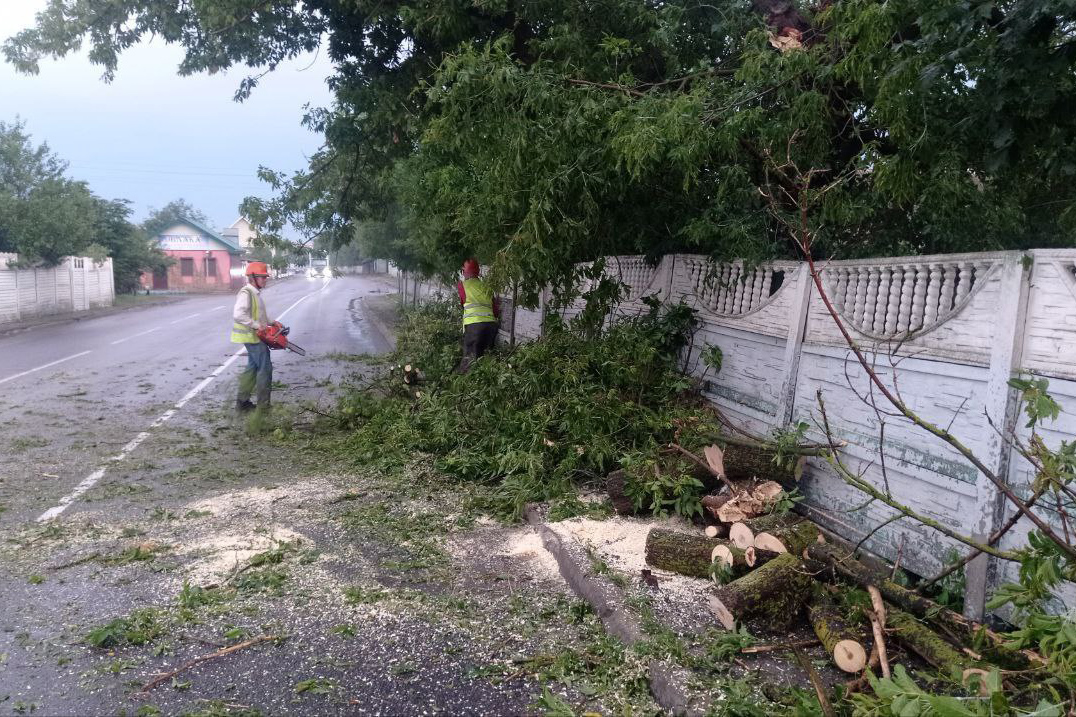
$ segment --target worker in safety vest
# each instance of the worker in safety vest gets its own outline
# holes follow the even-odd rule
[[[233,312],[232,342],[244,344],[247,352],[247,365],[239,379],[236,409],[241,413],[255,409],[255,404],[250,401],[251,394],[256,390],[257,408],[264,410],[269,409],[272,378],[272,366],[269,346],[261,341],[256,332],[272,323],[266,310],[264,302],[260,294],[267,284],[269,277],[268,266],[263,262],[249,262],[245,271],[248,282],[237,294]]]
[[[471,257],[463,263],[463,280],[457,284],[458,295],[463,309],[463,357],[457,371],[466,374],[474,360],[480,357],[493,346],[498,332],[499,302],[485,281],[479,277],[480,269],[478,262]]]

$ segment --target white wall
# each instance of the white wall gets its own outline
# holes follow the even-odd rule
[[[58,266],[45,269],[16,269],[11,266],[17,259],[17,255],[0,253],[0,325],[45,315],[87,310],[94,307],[111,305],[114,300],[114,284],[111,258],[98,265],[89,257],[69,257]]]

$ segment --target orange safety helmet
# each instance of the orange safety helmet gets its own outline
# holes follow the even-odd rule
[[[269,277],[269,271],[266,263],[264,262],[255,261],[247,264],[245,271],[246,276],[258,276]]]
[[[479,276],[480,272],[480,266],[477,260],[473,258],[468,258],[463,263],[462,270],[465,278],[474,278]]]

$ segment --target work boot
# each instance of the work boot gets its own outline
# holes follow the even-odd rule
[[[237,400],[236,405],[236,409],[237,413],[246,413],[251,411],[255,409],[255,405],[249,400]]]

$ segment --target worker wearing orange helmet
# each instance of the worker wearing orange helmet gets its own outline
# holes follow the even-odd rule
[[[270,407],[272,375],[272,365],[269,348],[258,336],[258,331],[271,324],[261,293],[270,278],[268,268],[265,262],[249,262],[245,271],[248,282],[237,294],[233,312],[232,342],[244,344],[247,352],[248,363],[239,380],[236,408],[241,414],[256,408],[250,399],[253,392],[257,395],[257,409],[266,410]]]
[[[498,330],[498,320],[500,313],[499,301],[485,281],[480,278],[480,267],[476,259],[470,258],[463,263],[463,280],[457,284],[458,295],[463,309],[463,357],[457,371],[461,373],[466,373],[475,359],[479,358],[494,345]]]

